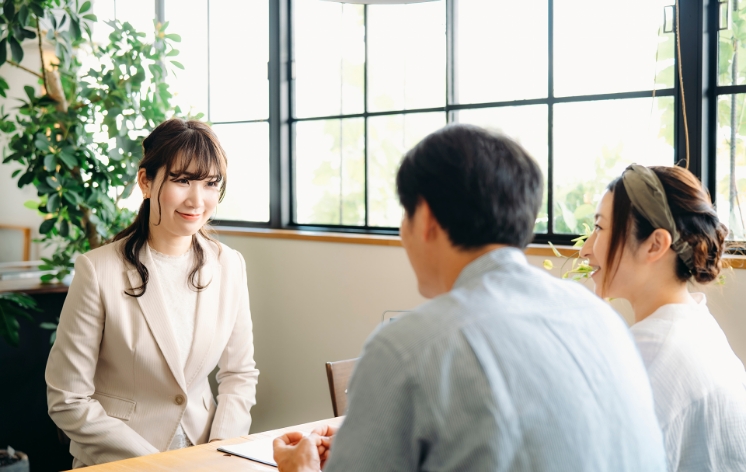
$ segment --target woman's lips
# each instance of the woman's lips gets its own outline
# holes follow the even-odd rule
[[[178,214],[183,218],[188,221],[196,221],[200,219],[201,215],[202,214],[192,214],[184,213],[177,211]]]

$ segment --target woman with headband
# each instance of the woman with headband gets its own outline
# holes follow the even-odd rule
[[[707,193],[693,174],[680,167],[646,167],[631,164],[623,174],[609,185],[598,207],[594,231],[580,251],[595,270],[592,275],[597,295],[606,298],[622,298],[629,301],[634,311],[635,323],[631,329],[649,374],[655,401],[656,413],[663,433],[670,471],[746,471],[746,373],[742,362],[735,356],[723,332],[708,310],[704,293],[689,293],[687,282],[708,283],[718,278],[727,230],[719,220]]]

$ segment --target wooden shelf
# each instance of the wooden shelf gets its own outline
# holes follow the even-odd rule
[[[45,284],[41,283],[39,279],[35,277],[33,278],[22,278],[16,279],[0,280],[0,293],[7,292],[23,292],[30,295],[37,294],[62,293],[67,293],[69,286],[59,283]]]

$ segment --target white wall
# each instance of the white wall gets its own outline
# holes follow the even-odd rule
[[[330,417],[332,413],[324,362],[357,357],[365,340],[380,323],[383,311],[409,309],[425,301],[417,293],[415,279],[402,248],[393,247],[327,243],[228,236],[222,236],[221,240],[244,255],[246,260],[254,331],[255,357],[260,372],[256,406],[253,411],[253,432]]]
[[[330,417],[332,413],[324,362],[357,357],[365,340],[379,324],[383,310],[412,308],[425,300],[417,294],[415,278],[401,247],[377,246],[231,236],[221,236],[221,240],[231,247],[240,251],[246,259],[255,339],[255,355],[260,374],[252,433],[265,430]],[[736,270],[727,274],[728,279],[724,287],[709,287],[707,291],[710,306],[740,358],[746,360],[746,323],[741,294],[746,292],[746,270]],[[629,321],[631,312],[625,302],[619,301],[613,303]],[[545,257],[529,256],[530,263],[541,267]],[[560,273],[561,260],[553,258],[556,274]]]

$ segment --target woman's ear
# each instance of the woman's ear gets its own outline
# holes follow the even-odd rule
[[[147,176],[145,169],[139,168],[137,175],[137,182],[143,194],[143,198],[146,199],[150,198],[151,194],[152,186],[152,182]]]
[[[672,244],[672,236],[667,230],[659,228],[653,231],[653,232],[644,243],[644,251],[646,259],[651,262],[654,262],[660,259],[666,255]]]

